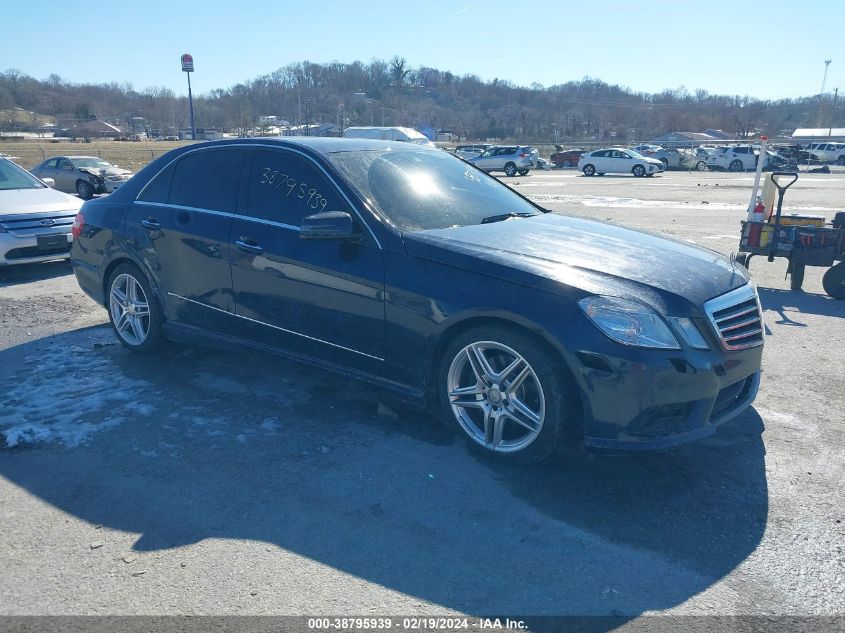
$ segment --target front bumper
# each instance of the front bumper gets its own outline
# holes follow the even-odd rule
[[[654,407],[643,412],[636,427],[613,438],[585,436],[584,443],[587,447],[598,449],[636,451],[647,451],[665,449],[695,441],[713,434],[718,427],[739,415],[752,404],[758,392],[761,379],[761,370],[719,391],[716,396],[685,403],[679,403]],[[647,428],[646,438],[641,432]]]
[[[106,179],[103,182],[101,189],[98,193],[111,193],[118,189],[122,185],[128,180],[112,181]]]
[[[50,244],[45,244],[43,238],[39,244],[38,236],[32,235],[20,237],[3,231],[0,235],[0,266],[34,263],[69,257],[72,239],[70,232],[52,233],[40,232],[39,236],[49,238]],[[65,237],[66,242],[60,241],[59,236]]]
[[[752,404],[759,389],[763,345],[730,351],[726,350],[712,332],[705,334],[711,349],[652,350],[626,346],[613,342],[595,328],[580,333],[574,376],[582,397],[584,445],[592,448],[631,451],[663,449],[699,439],[715,432],[718,427],[739,414]],[[703,332],[709,327],[703,319],[699,328]]]

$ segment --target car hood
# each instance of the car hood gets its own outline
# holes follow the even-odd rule
[[[402,235],[409,255],[480,272],[486,275],[554,292],[564,291],[568,294],[602,294],[637,299],[648,303],[663,313],[678,316],[704,316],[702,306],[705,301],[748,283],[748,271],[719,253],[683,242],[606,223],[554,213],[539,216],[481,225],[421,231]]]
[[[116,167],[102,168],[94,168],[80,167],[79,171],[95,175],[109,176],[130,174],[132,173],[128,170]]]
[[[76,213],[84,201],[50,188],[38,188],[36,189],[24,189],[0,190],[0,218],[11,216],[39,213],[54,213],[64,211]]]

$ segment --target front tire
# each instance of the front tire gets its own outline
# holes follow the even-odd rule
[[[485,325],[461,333],[450,342],[443,353],[436,385],[443,414],[453,422],[472,448],[501,460],[520,461],[537,461],[549,455],[555,448],[562,436],[574,437],[580,421],[580,406],[574,384],[560,358],[540,342],[519,330],[497,325]]]
[[[664,171],[667,171],[669,168],[669,163],[668,159],[664,158],[662,158],[660,159],[663,164],[664,167]]]
[[[89,200],[93,198],[95,192],[93,186],[89,183],[82,180],[77,181],[77,187],[76,185],[77,192],[80,198],[84,200]]]
[[[590,177],[595,175],[596,171],[594,166],[592,164],[589,164],[585,165],[582,171],[583,171],[584,176]]]
[[[841,166],[845,166],[845,155],[841,156],[839,156],[837,160],[837,165]]]
[[[642,165],[635,165],[632,169],[632,174],[636,177],[642,177],[646,174],[645,169]]]
[[[509,177],[513,177],[517,174],[517,169],[515,163],[510,162],[505,165],[504,170],[505,174]]]
[[[524,176],[528,174],[530,170],[526,169],[522,169],[524,170],[518,170],[518,174],[521,176]]]
[[[696,170],[702,172],[706,170],[706,163],[703,161],[698,161],[696,164]]]
[[[128,349],[134,352],[145,353],[157,352],[162,348],[165,339],[162,330],[164,318],[163,313],[151,291],[147,277],[133,264],[121,264],[116,267],[109,278],[108,287],[108,311],[112,327],[119,341]]]

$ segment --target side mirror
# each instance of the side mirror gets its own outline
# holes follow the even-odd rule
[[[51,188],[55,188],[55,183],[54,179],[50,178],[42,178],[41,181],[46,185]]]
[[[353,221],[349,213],[338,211],[329,211],[308,216],[302,219],[300,234],[300,239],[335,240],[343,240],[355,237]]]

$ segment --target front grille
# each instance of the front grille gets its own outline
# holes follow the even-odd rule
[[[17,237],[23,237],[42,234],[46,231],[53,233],[69,232],[74,220],[76,211],[61,211],[51,214],[42,214],[13,215],[0,218],[0,228]]]
[[[763,345],[763,329],[758,298],[754,287],[750,283],[745,286],[709,301],[705,305],[705,309],[725,349],[733,351]]]

